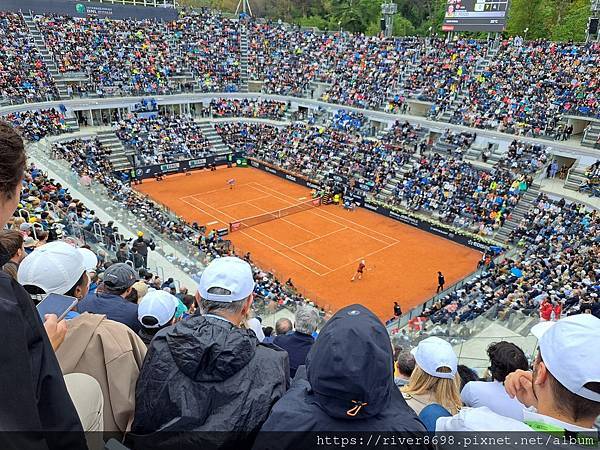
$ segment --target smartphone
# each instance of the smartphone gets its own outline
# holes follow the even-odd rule
[[[45,314],[55,314],[58,318],[59,321],[63,319],[69,311],[75,307],[78,301],[78,299],[74,297],[56,294],[48,294],[37,306],[38,312],[41,317],[42,321],[45,321]]]

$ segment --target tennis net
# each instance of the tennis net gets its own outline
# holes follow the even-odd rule
[[[259,215],[246,218],[234,222],[230,222],[229,225],[230,231],[237,231],[258,225],[267,222],[281,218],[317,207],[321,205],[321,198],[319,197],[298,204],[271,212],[265,213]]]

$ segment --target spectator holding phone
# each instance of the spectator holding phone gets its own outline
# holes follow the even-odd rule
[[[87,431],[125,432],[133,417],[135,385],[146,353],[146,347],[142,340],[126,325],[110,320],[103,314],[82,313],[67,322],[67,332],[63,342],[56,350],[57,357],[64,374],[86,374],[94,378],[99,384],[103,400],[95,400],[92,404],[100,406],[100,420],[93,421],[83,428]],[[88,249],[76,248],[62,241],[55,241],[36,250],[22,261],[18,274],[19,280],[26,288],[39,293],[64,295],[80,300],[88,294],[89,282],[84,255],[89,256]],[[86,395],[81,386],[68,387],[74,399]],[[90,410],[81,416],[90,418]]]
[[[80,420],[68,392],[48,335],[28,293],[6,273],[0,271],[0,326],[3,342],[0,348],[0,359],[2,366],[0,373],[0,421],[3,431],[16,432],[0,435],[0,448],[53,449],[86,449],[87,445]],[[22,138],[7,124],[0,122],[0,226],[4,226],[17,208],[26,164],[26,157]],[[60,339],[61,333],[53,319],[48,319],[48,332]],[[0,244],[0,265],[4,265],[11,257]]]

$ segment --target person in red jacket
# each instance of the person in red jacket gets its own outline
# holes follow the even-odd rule
[[[561,317],[562,309],[562,305],[560,301],[556,301],[553,307],[554,318],[553,319],[554,321],[558,321]]]
[[[544,321],[550,321],[553,310],[553,306],[551,302],[547,297],[546,299],[544,299],[540,306],[540,319]]]

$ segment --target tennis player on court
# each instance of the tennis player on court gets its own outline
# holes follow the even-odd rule
[[[234,178],[227,180],[227,184],[229,185],[230,189],[233,189],[236,182]]]
[[[361,280],[363,275],[363,273],[366,267],[365,260],[361,260],[357,268],[356,272],[352,278],[351,277],[351,282],[355,281],[355,279]]]

